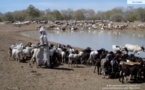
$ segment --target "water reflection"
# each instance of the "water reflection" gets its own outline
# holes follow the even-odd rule
[[[102,30],[88,30],[72,31],[67,31],[65,32],[57,30],[53,30],[48,32],[48,36],[47,36],[49,41],[51,41],[68,45],[68,44],[76,47],[87,48],[85,47],[90,47],[95,50],[102,48],[104,48],[108,50],[112,50],[112,45],[114,44],[118,45],[123,46],[128,43],[128,44],[132,44],[145,45],[145,41],[144,43],[145,37],[145,31],[132,31],[118,30],[114,31],[106,30],[108,31]],[[39,32],[29,31],[31,32],[27,32],[23,33],[23,35],[36,38],[37,40],[39,37]],[[142,57],[144,54],[145,53],[141,53]]]

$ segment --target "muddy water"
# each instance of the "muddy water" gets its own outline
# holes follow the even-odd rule
[[[128,30],[130,31],[122,30],[112,30],[114,31],[106,30],[89,30],[73,31],[67,31],[63,32],[63,31],[54,30],[52,31],[48,31],[48,36],[47,36],[49,41],[51,41],[63,44],[68,45],[68,44],[73,46],[83,48],[90,47],[95,50],[97,50],[101,48],[104,48],[110,51],[111,49],[112,51],[112,46],[113,44],[122,46],[122,47],[126,44],[137,44],[142,46],[143,44],[145,47],[145,31],[141,30],[142,31],[136,30]],[[40,34],[38,33],[40,32],[30,31],[28,32],[23,32],[22,34],[29,37],[33,37],[37,39],[39,39]],[[139,56],[145,57],[145,53],[141,52]]]

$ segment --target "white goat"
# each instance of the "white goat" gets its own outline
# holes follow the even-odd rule
[[[122,51],[124,49],[120,46],[114,45],[112,45],[112,49],[115,54],[117,51]]]
[[[24,59],[28,58],[26,57],[31,57],[32,53],[31,55],[31,52],[33,48],[31,47],[26,47],[26,48],[22,50],[22,54]]]
[[[98,53],[96,50],[94,50],[90,52],[90,54],[89,58],[87,62],[90,63],[92,63],[92,65],[95,60],[95,58]]]
[[[10,59],[11,57],[15,60],[20,61],[21,57],[22,56],[20,56],[23,49],[23,44],[21,43],[16,45],[11,45],[10,48],[10,52],[9,50],[10,55]]]
[[[77,67],[78,65],[77,64],[80,59],[80,58],[82,54],[82,53],[79,52],[79,51],[72,48],[70,48],[68,49],[69,53],[68,60],[69,58],[68,62],[68,66],[72,66],[73,62],[75,66],[75,63]]]
[[[79,54],[75,54],[71,53],[70,55],[69,53],[68,59],[69,57],[68,66],[71,66],[72,67],[73,62],[75,66],[75,63],[77,67],[77,63],[80,57]]]

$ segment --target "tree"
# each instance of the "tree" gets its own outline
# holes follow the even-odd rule
[[[4,15],[0,12],[0,22],[4,21],[3,20]]]
[[[80,9],[76,11],[73,13],[73,19],[78,20],[84,20],[85,19],[85,15],[84,14],[83,9]]]
[[[41,15],[39,9],[36,8],[32,5],[28,5],[30,6],[26,9],[28,16],[29,14],[30,19],[36,18],[40,16]]]
[[[95,16],[96,19],[99,20],[104,20],[105,18],[105,13],[101,11],[98,11],[96,15]]]
[[[14,21],[22,21],[26,20],[26,17],[27,15],[25,10],[21,10],[23,11],[14,11],[13,14]]]
[[[53,15],[52,11],[49,9],[47,9],[43,12],[45,12],[44,15],[45,16],[47,20],[52,20],[52,21],[57,19],[53,16]]]
[[[84,10],[84,15],[87,20],[94,20],[95,18],[95,11],[92,9],[87,9],[89,10]]]
[[[145,21],[145,8],[139,8],[135,10],[135,12],[137,15],[137,19],[143,22]]]
[[[68,10],[61,10],[61,14],[65,20],[71,20],[73,16],[73,12],[75,12],[71,9],[66,9]]]
[[[128,7],[127,8],[124,15],[125,21],[129,21],[132,22],[136,20],[136,15],[134,11],[136,10],[132,7],[130,6]]]
[[[13,14],[12,12],[8,12],[4,14],[4,19],[5,21],[9,21],[13,22],[14,21]]]
[[[57,20],[63,20],[63,18],[61,14],[58,10],[54,10],[53,9],[52,14],[56,19]]]
[[[116,13],[111,10],[108,11],[104,12],[105,16],[105,19],[110,20],[110,18],[112,15],[112,14]]]
[[[122,15],[118,13],[114,13],[110,18],[110,20],[117,22],[121,22],[123,19]]]
[[[111,9],[113,10],[103,11],[98,11],[97,13],[92,9],[81,9],[75,10],[75,11],[71,9],[64,10],[58,11],[60,10],[53,10],[47,9],[43,11],[36,8],[32,5],[29,5],[27,9],[19,11],[9,12],[8,12],[4,14],[0,13],[0,21],[16,21],[33,20],[73,20],[71,19],[78,20],[96,20],[94,19],[101,20],[111,20],[119,22],[124,21],[132,21],[130,22],[137,20],[144,22],[145,20],[145,8],[139,8],[135,9],[131,6],[127,7],[126,9],[122,7],[118,7]]]
[[[118,22],[124,21],[124,8],[120,7],[118,7],[111,10],[110,20]]]
[[[45,21],[49,20],[48,19],[47,15],[46,10],[44,11],[40,11],[40,16],[36,18],[36,20],[41,21],[41,20]]]

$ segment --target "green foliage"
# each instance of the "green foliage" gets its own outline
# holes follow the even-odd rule
[[[96,17],[97,20],[102,20],[106,17],[104,16],[105,14],[104,13],[106,12],[98,11],[95,17]]]
[[[125,21],[129,21],[132,22],[136,20],[137,20],[137,16],[135,12],[135,9],[133,7],[129,6],[130,7],[127,7],[126,11],[124,13],[124,17]]]
[[[114,11],[110,10],[108,11],[107,11],[104,13],[107,20],[110,20],[111,15],[112,17],[113,12]]]
[[[131,14],[125,18],[127,18],[127,21],[134,22],[137,18],[135,14],[133,14],[135,13]]]
[[[4,21],[4,18],[3,20],[4,16],[1,12],[0,14],[0,22]]]
[[[9,21],[13,22],[14,20],[13,13],[11,12],[7,12],[6,14],[5,12],[4,19],[5,21]]]
[[[110,20],[117,22],[121,22],[123,19],[122,15],[118,13],[113,14],[110,18]]]
[[[26,10],[26,11],[28,15],[31,19],[34,19],[40,16],[41,15],[39,9],[35,8],[33,5],[29,5],[29,6]]]
[[[87,20],[91,20],[95,19],[95,11],[91,9],[85,10],[84,8],[83,13],[84,11],[84,15]]]
[[[13,17],[14,21],[22,21],[26,20],[26,15],[27,17],[26,11],[22,10],[24,11],[14,11],[13,13]]]
[[[140,8],[136,9],[135,13],[137,14],[137,19],[143,22],[145,22],[145,8]]]
[[[29,5],[27,9],[19,11],[10,12],[4,13],[5,14],[0,13],[0,21],[16,21],[33,20],[39,20],[39,21],[43,20],[47,21],[48,20],[53,20],[51,21],[58,20],[110,20],[118,22],[125,21],[130,21],[132,22],[137,20],[140,21],[144,22],[145,20],[145,8],[138,8],[134,9],[134,8],[130,6],[126,8],[126,9],[122,7],[118,7],[111,10],[105,11],[101,11],[95,12],[94,10],[90,9],[82,9],[74,10],[70,9],[64,10],[58,11],[60,10],[50,10],[52,9],[40,10],[38,9],[32,5]]]
[[[116,8],[115,8],[111,10],[109,14],[110,14],[110,20],[118,22],[124,21],[124,8],[120,7]]]
[[[72,9],[69,9],[65,10],[61,10],[61,14],[63,17],[63,19],[67,20],[71,20],[73,16],[74,11]]]
[[[84,13],[82,9],[78,10],[76,10],[73,14],[73,19],[78,20],[84,20],[85,18],[85,17]]]
[[[53,10],[51,15],[57,20],[63,20],[63,16],[61,14],[58,10]]]

